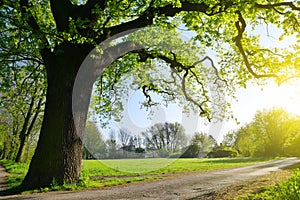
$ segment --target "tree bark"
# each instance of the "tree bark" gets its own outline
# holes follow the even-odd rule
[[[76,183],[79,179],[81,168],[82,146],[81,136],[86,120],[90,96],[91,95],[92,85],[84,90],[83,95],[86,96],[85,100],[82,104],[82,109],[77,114],[81,116],[73,116],[72,105],[72,94],[75,79],[80,66],[85,57],[92,48],[87,45],[76,45],[68,43],[63,43],[52,52],[46,50],[42,52],[42,56],[46,64],[48,86],[47,91],[44,116],[39,139],[35,153],[31,161],[28,173],[21,185],[21,189],[31,189],[50,186],[54,182],[59,184],[68,183]],[[76,117],[82,119],[75,122],[80,125],[75,127],[74,119]],[[83,127],[83,128],[77,131],[76,127]]]

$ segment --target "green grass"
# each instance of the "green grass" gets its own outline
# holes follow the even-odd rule
[[[209,170],[215,170],[249,165],[269,160],[271,159],[253,158],[233,158],[211,159],[169,159],[156,158],[152,159],[133,159],[111,160],[83,160],[83,168],[79,183],[77,185],[73,184],[65,184],[61,187],[54,180],[50,188],[42,188],[38,190],[44,192],[56,190],[74,190],[86,188],[111,186],[143,181],[160,179],[162,174],[178,173],[183,172],[197,172]],[[6,160],[0,161],[10,174],[7,180],[9,188],[14,188],[20,185],[28,169],[28,164],[21,164]]]
[[[84,168],[90,176],[127,176],[149,174],[163,174],[167,173],[188,172],[194,172],[210,170],[215,170],[235,167],[249,165],[269,160],[271,159],[255,158],[229,158],[207,159],[172,159],[156,158],[154,159],[134,159],[112,160],[84,160],[83,163]]]
[[[263,199],[266,200],[299,200],[300,198],[300,169],[295,169],[297,170],[293,170],[293,174],[292,175],[288,180],[278,184],[272,187],[267,187],[263,188],[263,192],[256,194],[250,194],[236,198],[236,199],[259,200]]]
[[[12,161],[8,160],[0,160],[0,161],[2,164],[6,169],[6,170],[9,174],[8,179],[7,177],[6,182],[7,184],[9,189],[15,188],[20,185],[20,184],[24,178],[28,170],[29,164],[27,163],[16,163]]]

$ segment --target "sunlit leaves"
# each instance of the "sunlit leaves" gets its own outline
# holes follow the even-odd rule
[[[235,145],[242,155],[247,156],[287,156],[285,155],[293,156],[297,155],[296,152],[299,152],[294,144],[298,144],[299,140],[299,135],[300,131],[298,123],[299,123],[299,119],[291,114],[280,108],[275,108],[268,110],[258,111],[255,115],[253,121],[247,124],[243,127],[239,129],[236,133]]]
[[[49,48],[57,53],[63,54],[57,47],[65,41],[76,45],[89,44],[95,45],[112,36],[109,28],[142,18],[148,24],[137,24],[137,28],[152,25],[160,28],[149,30],[141,30],[137,32],[137,36],[131,35],[127,39],[143,46],[149,58],[143,61],[137,54],[128,54],[111,65],[103,75],[96,99],[98,105],[99,113],[116,113],[109,116],[118,115],[122,109],[121,97],[116,96],[124,85],[124,81],[128,80],[133,89],[140,89],[144,86],[150,88],[163,96],[166,102],[176,99],[182,101],[184,94],[181,82],[184,78],[184,73],[188,71],[186,77],[185,90],[196,102],[201,103],[207,112],[206,117],[211,115],[211,107],[213,103],[209,94],[210,86],[209,81],[219,79],[222,83],[215,86],[221,94],[233,96],[237,87],[246,87],[248,82],[258,75],[274,74],[279,84],[288,79],[299,75],[299,45],[295,44],[289,48],[266,44],[265,38],[272,38],[276,34],[276,40],[280,40],[290,36],[299,38],[299,11],[288,5],[279,5],[283,1],[277,0],[266,1],[262,0],[244,2],[239,0],[229,1],[204,0],[175,1],[165,0],[161,1],[153,0],[129,0],[105,1],[100,7],[100,2],[86,13],[75,13],[77,8],[87,5],[88,1],[76,0],[71,1],[74,7],[74,13],[69,13],[66,29],[58,32],[49,1],[43,0],[39,1],[31,1],[24,14],[18,4],[8,4],[2,7],[0,24],[2,29],[0,45],[5,54],[16,55],[23,52],[32,59],[40,61],[39,51],[44,48]],[[179,12],[174,15],[165,15],[158,10],[162,8],[182,8],[185,3],[201,4],[206,11],[197,11]],[[200,60],[209,47],[216,69],[200,64],[193,66],[194,63]],[[26,23],[32,15],[39,26],[39,30],[34,30]],[[188,39],[183,39],[180,29],[191,31]],[[237,24],[241,24],[241,17],[245,22],[245,28],[242,32],[238,30]],[[241,44],[246,58],[242,55],[241,48],[236,47],[238,42]],[[236,41],[238,34],[242,35],[240,41]],[[297,6],[299,1],[291,1]],[[178,64],[174,67],[170,62],[174,65],[175,59]],[[271,33],[275,30],[281,33]],[[175,99],[173,95],[181,96]],[[271,29],[271,25],[278,29]],[[164,28],[168,30],[166,35]]]

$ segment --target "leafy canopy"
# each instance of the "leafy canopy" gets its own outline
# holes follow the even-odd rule
[[[133,85],[135,89],[141,89],[146,97],[145,105],[152,105],[150,92],[155,92],[163,95],[168,102],[179,98],[173,97],[180,95],[199,111],[200,115],[211,119],[214,114],[214,110],[216,96],[233,95],[236,87],[246,87],[246,83],[253,78],[274,78],[278,84],[295,77],[299,77],[300,57],[299,42],[294,43],[288,48],[266,45],[266,41],[262,41],[263,37],[259,34],[260,30],[265,29],[268,38],[277,37],[279,41],[289,36],[293,36],[299,41],[299,34],[300,5],[298,1],[262,0],[253,1],[183,0],[170,1],[140,0],[97,1],[93,0],[84,1],[78,0],[49,1],[45,0],[36,1],[22,0],[3,0],[1,4],[0,19],[1,32],[0,37],[1,61],[5,61],[7,67],[13,63],[24,68],[24,61],[30,60],[43,65],[41,58],[46,50],[58,55],[64,53],[61,48],[66,43],[76,45],[96,45],[119,33],[136,28],[143,28],[149,26],[169,28],[169,35],[155,33],[159,41],[164,41],[175,48],[179,46],[187,46],[194,51],[190,52],[171,51],[174,49],[157,49],[148,47],[125,55],[113,63],[111,69],[106,70],[97,84],[100,88],[97,95],[98,111],[108,118],[122,109],[121,99],[115,86],[123,80],[125,75],[133,72]],[[195,63],[203,60],[203,53],[208,49],[215,53],[210,67],[204,67],[203,62]],[[213,78],[217,89],[217,95],[209,95],[208,75],[212,70],[215,74]],[[193,38],[189,41],[180,40],[179,28],[194,32]],[[161,77],[159,73],[153,76],[145,76],[156,70],[160,70],[159,66],[169,66],[169,75]],[[269,32],[269,26],[276,27],[281,34]],[[148,31],[139,41],[147,44]],[[228,104],[221,102],[225,109],[221,113],[227,109]],[[145,65],[152,66],[145,69]]]

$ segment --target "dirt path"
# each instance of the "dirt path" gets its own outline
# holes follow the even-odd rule
[[[52,199],[61,200],[70,199],[74,200],[78,199],[95,200],[101,199],[105,200],[116,199],[158,199],[162,200],[184,199],[204,199],[217,191],[229,186],[256,178],[284,168],[299,162],[300,160],[295,158],[288,158],[285,159],[249,166],[203,173],[199,173],[182,177],[160,181],[136,184],[131,184],[124,186],[97,189],[85,191],[67,192],[51,192],[42,194],[18,195],[0,197],[0,199],[35,199],[48,200]]]
[[[5,180],[8,174],[0,162],[0,191],[4,191],[6,189]]]

